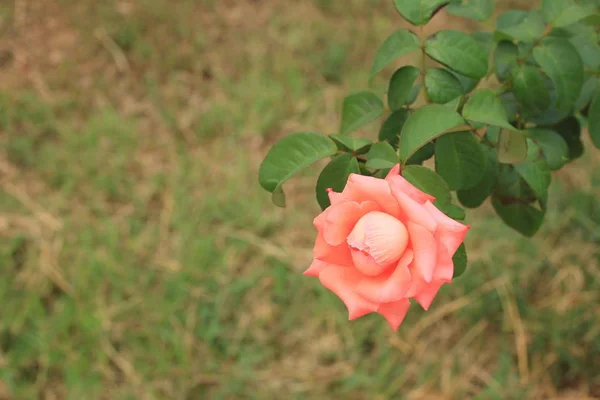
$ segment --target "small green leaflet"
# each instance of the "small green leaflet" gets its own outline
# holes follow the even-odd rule
[[[451,69],[470,78],[479,79],[483,78],[488,72],[488,57],[481,45],[471,36],[461,31],[449,30],[441,30],[425,41],[425,51],[430,57]]]
[[[466,249],[463,242],[458,248],[452,258],[454,267],[453,279],[460,277],[465,271],[468,263],[468,259]]]
[[[495,35],[498,40],[515,40],[521,42],[531,42],[539,38],[543,35],[545,28],[545,24],[542,17],[539,13],[534,11],[528,12],[517,10],[509,10],[501,14],[498,18],[496,24],[496,31]]]
[[[450,3],[450,0],[394,0],[394,4],[399,13],[409,22],[417,26],[426,24],[431,18],[436,11],[446,4]]]
[[[486,146],[480,145],[487,158],[487,162],[481,179],[471,188],[457,191],[457,196],[461,204],[469,208],[477,208],[493,193],[498,177],[498,164],[495,151],[494,151]]]
[[[409,54],[420,49],[420,43],[417,36],[407,29],[400,29],[391,34],[382,45],[379,49],[375,57],[371,70],[371,78],[380,72],[390,63],[401,57]]]
[[[379,142],[374,144],[371,148],[367,155],[367,161],[366,166],[370,168],[377,169],[390,168],[399,163],[398,157],[393,147],[389,143],[385,142]]]
[[[367,91],[357,92],[346,97],[343,104],[342,113],[342,118],[340,132],[343,135],[347,135],[374,121],[382,115],[384,111],[384,103],[374,93]]]
[[[399,155],[401,160],[405,161],[420,148],[430,141],[451,130],[465,125],[463,118],[456,112],[449,108],[442,105],[430,104],[422,107],[412,113],[408,118],[404,125],[400,136],[399,147]]]
[[[445,208],[451,204],[451,196],[449,187],[442,177],[429,168],[416,165],[411,165],[403,167],[401,175],[416,187],[424,192],[429,194],[436,199],[434,203],[440,209]]]
[[[583,6],[578,4],[573,0],[543,0],[541,10],[546,22],[557,28],[568,26],[588,17],[593,16],[597,11],[594,5]]]
[[[347,136],[336,134],[328,135],[336,144],[339,150],[350,152],[354,152],[355,154],[359,154],[366,153],[372,144],[371,140],[363,138],[355,138]]]
[[[380,141],[386,141],[390,143],[394,148],[397,148],[401,131],[409,115],[409,111],[405,109],[400,109],[395,111],[385,120],[380,129],[378,137]]]
[[[505,109],[501,102],[495,94],[494,92],[488,89],[482,89],[472,94],[471,96],[463,108],[462,114],[465,119],[487,124],[501,127],[505,129],[517,131],[508,121]]]
[[[350,154],[343,154],[336,157],[326,165],[319,176],[316,186],[316,194],[317,200],[322,209],[327,208],[330,204],[329,195],[328,197],[327,189],[331,188],[336,192],[341,192],[344,188],[350,174],[353,173],[359,174],[360,170],[357,159]]]
[[[567,143],[562,136],[553,130],[541,128],[531,128],[527,130],[527,136],[539,146],[551,170],[558,170],[568,161],[569,149]]]
[[[600,90],[596,94],[596,95],[591,104],[588,115],[588,121],[589,133],[593,143],[596,147],[600,149]]]
[[[532,205],[508,201],[505,205],[499,197],[494,196],[492,199],[492,204],[496,212],[507,225],[527,237],[531,237],[538,231],[542,224],[544,216],[544,212],[532,206]]]
[[[441,68],[431,68],[427,70],[425,77],[425,85],[430,101],[439,104],[444,104],[456,99],[463,94],[463,89],[459,80],[452,74],[445,69]]]
[[[494,53],[494,66],[496,75],[500,81],[506,80],[509,75],[509,73],[513,67],[516,67],[517,63],[518,53],[518,49],[516,45],[509,41],[502,41],[497,44],[496,49]]]
[[[486,168],[487,159],[474,135],[468,131],[450,133],[443,135],[436,140],[435,147],[435,154],[436,172],[448,183],[450,190],[468,189],[476,185],[482,178]]]
[[[282,206],[285,204],[285,196],[280,186],[295,174],[304,168],[321,159],[334,155],[337,150],[335,143],[327,137],[318,133],[306,132],[301,132],[292,134],[283,138],[273,146],[267,154],[260,167],[259,172],[259,181],[262,187],[273,194],[273,199],[276,204]]]
[[[397,70],[393,75],[390,81],[388,91],[388,103],[391,110],[394,111],[399,109],[407,104],[410,104],[413,96],[413,87],[421,72],[420,69],[412,66],[404,66]]]
[[[540,156],[540,148],[532,143],[529,147],[528,152],[529,152],[526,162],[515,164],[514,168],[535,193],[540,202],[544,207],[547,202],[548,190],[551,180],[551,176],[550,169],[545,159]]]
[[[537,115],[549,108],[551,104],[551,98],[549,90],[546,84],[546,77],[536,67],[529,65],[515,66],[510,72],[510,79],[512,83],[513,92],[515,96],[521,104],[525,115]]]
[[[563,110],[569,110],[577,100],[584,82],[584,66],[578,52],[568,40],[563,38],[550,37],[543,39],[540,45],[534,48],[533,53],[535,61],[540,65],[552,81],[556,89],[557,98],[556,107]]]
[[[446,8],[447,12],[453,15],[464,17],[482,22],[488,19],[493,15],[494,9],[494,0],[463,0],[449,4]]]

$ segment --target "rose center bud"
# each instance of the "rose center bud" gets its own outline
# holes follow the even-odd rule
[[[378,275],[398,261],[406,249],[408,241],[408,233],[404,224],[394,217],[382,212],[374,211],[366,214],[358,221],[350,234],[347,238],[347,242],[350,247],[352,257],[355,267],[363,274],[369,276],[374,276]]]

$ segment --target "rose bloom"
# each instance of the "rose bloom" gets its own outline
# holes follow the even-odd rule
[[[314,261],[303,274],[318,277],[323,285],[339,296],[349,310],[349,321],[376,311],[384,317],[394,330],[398,329],[408,310],[412,298],[427,310],[441,286],[452,280],[454,269],[452,257],[464,239],[469,227],[448,217],[433,205],[435,198],[419,190],[399,174],[400,168],[397,164],[384,179],[351,174],[343,191],[339,194],[328,189],[331,205],[313,220],[318,233],[314,249]]]

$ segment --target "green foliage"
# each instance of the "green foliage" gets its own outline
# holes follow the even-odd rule
[[[384,108],[383,102],[374,93],[367,91],[363,91],[350,95],[345,98],[343,105],[340,132],[343,136],[349,134],[372,122],[382,115]]]
[[[552,172],[583,155],[582,123],[587,124],[592,143],[600,148],[600,44],[596,26],[600,15],[598,4],[593,1],[544,0],[539,8],[530,11],[508,10],[499,14],[490,32],[467,33],[455,30],[442,30],[425,37],[420,30],[402,29],[393,32],[376,52],[370,75],[371,79],[399,58],[417,53],[395,71],[389,79],[386,95],[389,108],[387,114],[379,95],[373,92],[360,92],[347,97],[343,103],[340,134],[331,136],[344,156],[335,157],[319,177],[317,197],[321,206],[328,204],[324,187],[325,177],[334,176],[339,188],[349,171],[358,168],[362,174],[383,177],[392,166],[400,162],[403,175],[416,186],[436,197],[436,206],[455,219],[465,218],[464,210],[452,204],[451,190],[465,207],[478,208],[489,198],[497,214],[507,225],[526,236],[531,236],[540,228],[547,210]],[[393,0],[396,9],[412,26],[426,25],[434,14],[442,9],[451,14],[484,22],[494,16],[494,0]],[[385,114],[378,132],[378,142],[372,143],[366,139],[349,140],[349,135]],[[435,155],[435,172],[420,165]],[[270,189],[279,187],[283,179],[273,179]],[[438,63],[435,67],[427,58]]]

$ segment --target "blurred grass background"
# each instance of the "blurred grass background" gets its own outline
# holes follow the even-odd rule
[[[286,210],[276,209],[257,183],[257,168],[270,143],[298,129],[334,133],[344,94],[367,86],[368,70],[377,46],[403,23],[388,0],[303,0],[298,2],[261,0],[1,0],[0,13],[0,399],[8,399],[494,399],[600,399],[600,154],[588,146],[585,156],[554,177],[550,211],[542,231],[529,241],[503,226],[488,206],[468,214],[470,266],[464,276],[444,288],[427,314],[414,306],[397,334],[377,314],[349,323],[341,300],[301,273],[310,263],[314,234],[311,222],[318,209],[312,193],[317,167],[286,185],[290,204]],[[472,29],[465,21],[439,14],[427,29]]]

